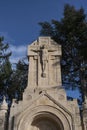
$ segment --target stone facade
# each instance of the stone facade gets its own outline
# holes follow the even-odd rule
[[[0,106],[0,130],[6,130],[7,124],[7,118],[8,114],[7,116],[8,110],[8,104],[6,102],[5,97],[4,97],[3,101]]]
[[[31,44],[28,48],[29,64],[29,73],[28,82],[29,80],[28,84],[29,88],[40,88],[44,89],[49,88],[56,86],[61,86],[61,71],[60,62],[61,50],[61,46],[56,44],[53,40],[50,39],[50,37],[45,38],[41,37],[38,40]]]
[[[28,46],[29,69],[28,76],[28,84],[26,89],[23,95],[23,101],[20,101],[17,105],[14,99],[12,106],[10,110],[9,122],[9,126],[8,130],[82,130],[82,126],[81,121],[79,108],[77,102],[76,98],[72,101],[67,101],[67,99],[65,91],[62,87],[61,76],[61,72],[60,59],[62,54],[61,53],[61,46],[59,45],[55,42],[49,37],[39,37],[38,40],[34,41],[31,45]]]

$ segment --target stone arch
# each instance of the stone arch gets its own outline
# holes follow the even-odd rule
[[[32,122],[30,123],[29,130],[64,130],[62,123],[56,116],[51,113],[45,112],[41,112],[43,113],[38,113],[40,114],[34,117]]]
[[[22,115],[21,114],[20,118],[17,129],[15,130],[46,130],[44,129],[46,128],[41,128],[42,125],[46,123],[45,127],[48,125],[50,125],[47,130],[48,130],[53,127],[54,129],[55,130],[72,130],[72,127],[71,129],[70,124],[66,116],[61,111],[56,108],[52,106],[44,105],[46,106],[40,105],[42,106],[33,107],[35,108],[25,110],[24,114],[23,112]]]

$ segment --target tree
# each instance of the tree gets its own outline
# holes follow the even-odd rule
[[[6,43],[5,45],[4,40],[4,38],[2,37],[0,37],[0,94],[2,95],[6,94],[6,92],[8,87],[8,83],[10,79],[10,77],[12,73],[11,62],[10,64],[9,57],[11,56],[11,52],[8,52],[9,45]]]
[[[7,92],[9,100],[12,100],[14,98],[18,100],[16,101],[22,100],[22,96],[25,88],[26,88],[27,84],[28,74],[28,64],[23,61],[25,60],[23,60],[19,61],[17,64],[16,62],[16,67],[13,71],[13,75],[12,73],[11,78],[9,86],[7,90]]]
[[[23,61],[25,60],[20,61],[16,64],[16,68],[13,68],[12,70],[12,63],[11,65],[10,60],[11,52],[7,51],[9,50],[9,46],[8,44],[4,42],[4,38],[2,37],[0,37],[0,97],[6,96],[9,101],[11,102],[13,98],[17,98],[15,99],[20,100],[22,99],[22,96],[23,92],[27,85],[27,81],[28,69],[28,65]]]
[[[57,43],[62,45],[62,53],[63,51],[62,57],[62,61],[61,63],[62,67],[63,83],[69,83],[73,84],[73,87],[79,85],[82,89],[81,85],[80,80],[81,82],[81,73],[82,65],[83,61],[87,64],[87,62],[85,62],[87,60],[85,54],[87,54],[87,22],[86,15],[83,8],[81,8],[77,10],[74,6],[70,6],[69,4],[66,4],[64,8],[64,12],[63,17],[60,21],[56,20],[51,20],[51,22],[46,22],[48,21],[42,22],[39,23],[39,24],[41,27],[40,35],[51,36]],[[83,48],[83,52],[81,49],[79,48]],[[85,45],[85,47],[84,49],[83,45]],[[85,51],[84,50],[85,48]]]

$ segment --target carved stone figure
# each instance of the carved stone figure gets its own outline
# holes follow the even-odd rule
[[[42,56],[41,54],[42,58],[41,56],[42,64],[42,76],[45,77],[46,77],[46,71],[45,73],[46,67],[46,65],[48,61],[48,51],[45,45],[44,45],[42,49]]]

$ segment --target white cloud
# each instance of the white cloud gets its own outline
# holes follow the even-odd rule
[[[4,38],[4,42],[11,43],[15,43],[15,40],[7,33],[9,32],[0,32],[0,36],[3,36]]]
[[[26,58],[27,54],[27,46],[21,45],[20,46],[10,45],[10,50],[12,53],[12,55],[10,59],[11,63],[16,63],[20,60]]]
[[[4,41],[5,43],[9,43],[9,50],[7,50],[7,52],[11,51],[12,53],[12,57],[11,55],[10,60],[12,64],[15,63],[16,63],[20,60],[26,58],[27,54],[27,45],[25,46],[26,45],[21,45],[17,46],[13,44],[15,44],[15,40],[7,33],[9,32],[0,32],[0,36],[4,36]],[[26,61],[26,60],[25,59],[25,61]]]

